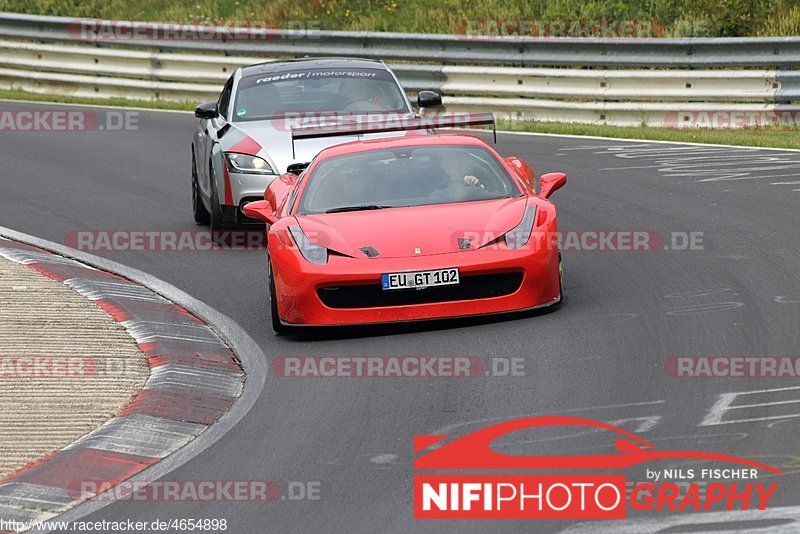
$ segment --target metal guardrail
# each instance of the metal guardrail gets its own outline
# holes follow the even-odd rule
[[[593,38],[492,38],[464,35],[326,31],[299,32],[290,30],[263,30],[242,28],[237,30],[238,39],[214,44],[214,50],[229,55],[316,56],[320,55],[357,56],[399,61],[428,62],[434,61],[449,64],[488,64],[516,66],[588,66],[689,68],[694,67],[749,67],[776,68],[793,67],[800,64],[800,37],[758,38],[605,39]],[[0,37],[11,39],[33,39],[48,42],[77,41],[80,37],[80,27],[84,19],[0,13]],[[152,40],[139,38],[126,41],[125,46],[176,51],[209,51],[209,42],[176,39],[172,40]],[[163,23],[136,23],[143,30],[163,28]],[[118,42],[100,40],[96,44],[122,44]],[[218,28],[220,34],[228,33],[231,28]]]
[[[493,109],[500,117],[625,125],[672,125],[682,113],[711,112],[772,113],[781,112],[800,113],[792,101],[800,100],[800,71],[776,70],[773,66],[800,66],[800,38],[760,39],[653,39],[604,40],[598,39],[477,40],[454,36],[380,33],[314,32],[299,39],[289,30],[244,30],[234,42],[226,42],[136,38],[93,42],[80,38],[82,20],[0,13],[0,44],[0,87],[81,96],[200,101],[216,98],[223,83],[236,67],[287,56],[318,55],[370,56],[388,60],[409,93],[429,88],[443,92],[449,109]],[[136,23],[145,36],[165,25]],[[626,68],[639,65],[671,67],[667,69],[642,69]],[[728,69],[686,69],[703,65]],[[736,66],[759,67],[745,70]]]

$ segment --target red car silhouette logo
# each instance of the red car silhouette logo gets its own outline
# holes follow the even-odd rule
[[[782,474],[781,470],[749,459],[717,453],[694,451],[659,451],[651,444],[632,433],[609,424],[579,417],[561,416],[535,416],[507,421],[481,429],[454,440],[430,451],[417,458],[414,463],[415,470],[454,470],[551,469],[622,469],[652,461],[674,459],[718,461],[738,464],[760,469],[776,474]],[[520,430],[541,427],[555,427],[559,426],[580,426],[608,430],[621,436],[615,442],[617,452],[610,454],[576,455],[555,456],[551,455],[510,455],[497,452],[491,449],[490,444],[501,436]],[[414,437],[414,450],[418,453],[444,440],[448,436],[438,435],[426,435]]]

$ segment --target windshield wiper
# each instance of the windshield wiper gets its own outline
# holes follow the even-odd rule
[[[326,213],[348,212],[353,211],[359,211],[376,210],[390,208],[394,206],[376,205],[358,205],[356,206],[348,206],[333,208],[326,211]]]

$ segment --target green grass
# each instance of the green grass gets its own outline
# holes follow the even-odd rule
[[[646,127],[626,127],[531,121],[517,121],[499,120],[497,126],[498,130],[607,137],[637,139],[763,147],[800,149],[800,128],[775,128],[771,127],[724,130],[690,129],[677,129]],[[83,98],[32,93],[19,90],[0,90],[0,100],[12,100],[36,102],[50,102],[104,106],[175,110],[180,111],[193,111],[197,103],[135,100],[116,98]]]
[[[719,36],[796,35],[800,32],[800,7],[795,0],[268,0],[40,0],[0,0],[0,10],[57,16],[180,22],[226,23],[235,22],[245,25],[250,21],[267,24],[272,27],[286,27],[289,21],[314,21],[322,29],[446,33],[463,32],[465,21],[499,21],[656,20],[667,36]]]
[[[124,107],[131,107],[151,109],[160,109],[186,111],[193,111],[198,103],[192,102],[173,102],[153,100],[142,100],[119,98],[100,98],[78,97],[62,95],[31,93],[23,90],[4,90],[0,89],[0,100],[17,100],[35,102],[48,102],[72,104],[84,104],[101,106]]]
[[[530,121],[498,121],[498,129],[516,131],[620,138],[729,145],[780,148],[800,149],[800,129],[771,127],[731,129],[681,129],[646,127],[628,127]]]

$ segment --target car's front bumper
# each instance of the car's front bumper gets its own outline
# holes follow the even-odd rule
[[[514,251],[505,249],[477,250],[419,257],[356,259],[332,254],[326,265],[315,265],[306,261],[294,251],[274,250],[270,248],[276,287],[279,315],[282,322],[289,325],[327,326],[414,321],[491,314],[532,309],[559,303],[561,296],[558,251],[547,247]],[[390,305],[380,305],[380,282],[382,274],[407,271],[422,271],[458,267],[463,285],[466,280],[505,280],[518,273],[520,281],[512,290],[504,281],[499,296],[485,296],[492,291],[481,291],[478,283],[472,283],[472,294],[454,293],[455,300],[440,300],[448,294],[436,288],[391,291]],[[371,305],[343,305],[344,299],[322,298],[320,292],[332,287],[350,290],[354,285],[363,288]],[[413,292],[408,298],[396,298],[400,291]],[[425,291],[441,301],[426,302]],[[473,294],[484,295],[477,298],[469,298]]]
[[[231,172],[229,175],[231,188],[231,197],[234,205],[238,207],[244,201],[263,200],[265,190],[269,185],[277,176],[273,175],[243,174]]]

